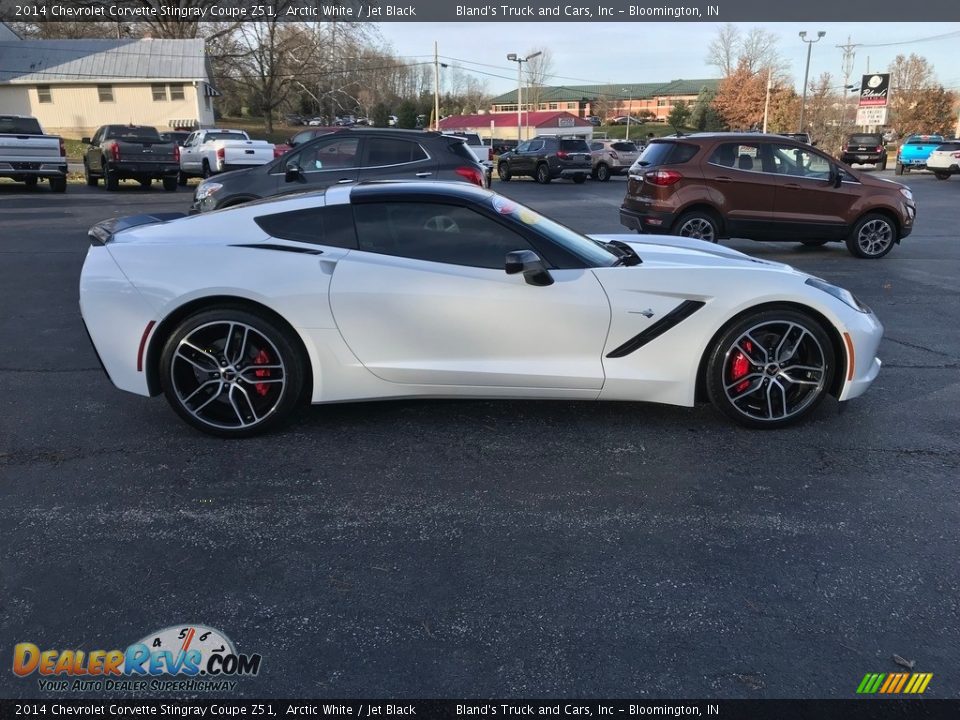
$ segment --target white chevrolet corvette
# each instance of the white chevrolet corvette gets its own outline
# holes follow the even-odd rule
[[[703,397],[739,423],[758,428],[783,426],[807,415],[828,392],[844,402],[863,393],[879,373],[876,352],[883,330],[875,315],[849,292],[786,266],[689,238],[626,235],[585,237],[503,196],[461,183],[366,183],[258,202],[193,217],[151,215],[109,220],[95,226],[79,284],[82,317],[108,376],[118,388],[148,397],[163,393],[181,418],[202,431],[226,437],[249,436],[279,424],[300,402],[324,403],[410,397],[515,398],[644,401],[690,406]]]

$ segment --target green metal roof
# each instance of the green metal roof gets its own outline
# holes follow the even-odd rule
[[[544,86],[539,89],[539,102],[555,102],[589,100],[597,98],[620,99],[640,99],[674,95],[697,95],[703,87],[716,92],[720,79],[679,79],[664,83],[638,83],[587,85]],[[516,90],[499,95],[491,100],[491,104],[496,105],[516,103]]]

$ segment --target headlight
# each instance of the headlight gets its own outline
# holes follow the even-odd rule
[[[845,289],[831,284],[821,279],[813,277],[809,277],[805,282],[809,286],[814,287],[829,294],[843,302],[852,308],[860,312],[867,313],[871,312],[870,308],[859,300],[849,291]]]
[[[912,201],[913,197],[912,193],[910,189],[905,187],[900,187],[899,191],[905,198]]]
[[[223,185],[221,183],[213,182],[204,182],[199,185],[196,191],[195,200],[202,201],[222,189]]]

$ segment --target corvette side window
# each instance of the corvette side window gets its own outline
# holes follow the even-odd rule
[[[351,208],[347,205],[333,205],[326,207],[310,208],[256,217],[255,221],[261,229],[272,237],[300,242],[352,249],[357,247]]]
[[[436,203],[404,202],[385,202],[354,205],[354,213],[359,249],[369,252],[440,263],[503,270],[506,254],[512,250],[533,250],[522,236],[492,220],[468,208]]]

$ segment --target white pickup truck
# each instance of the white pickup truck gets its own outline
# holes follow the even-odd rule
[[[45,135],[38,121],[33,117],[10,115],[0,115],[0,176],[23,182],[30,188],[35,187],[40,179],[48,179],[53,192],[66,192],[67,160],[63,140],[57,136]]]
[[[216,173],[262,165],[274,159],[274,145],[264,140],[251,140],[245,131],[238,130],[216,129],[204,129],[193,132],[186,140],[180,150],[180,168],[179,183],[184,186],[190,177],[209,177]]]

